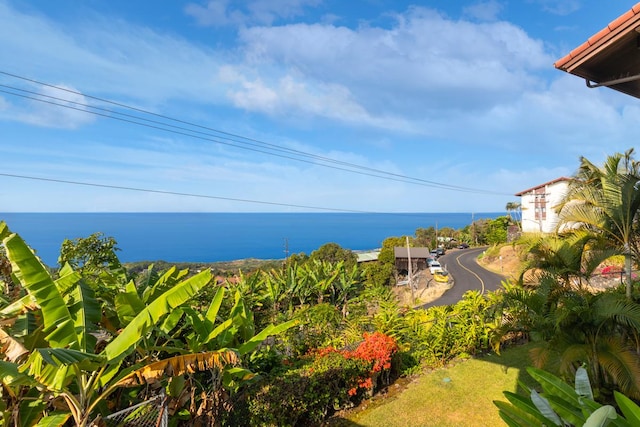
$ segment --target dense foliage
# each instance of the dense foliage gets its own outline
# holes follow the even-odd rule
[[[330,242],[308,255],[294,254],[284,261],[249,271],[221,274],[216,280],[208,267],[197,273],[171,266],[126,269],[118,260],[116,241],[99,233],[62,243],[59,269],[44,267],[24,241],[0,222],[0,278],[4,290],[0,305],[1,425],[85,425],[164,390],[169,400],[169,412],[173,425],[318,425],[336,410],[351,407],[402,376],[425,367],[442,366],[457,358],[481,354],[521,340],[533,340],[532,363],[569,379],[582,369],[590,376],[594,399],[614,404],[623,401],[619,392],[640,400],[640,295],[632,285],[631,266],[638,263],[638,165],[631,152],[612,156],[601,169],[584,159],[560,210],[559,234],[547,236],[528,235],[517,243],[522,250],[523,268],[519,281],[504,283],[504,289],[494,293],[467,292],[457,304],[424,310],[400,305],[390,287],[395,267],[394,246],[432,246],[462,242],[497,245],[505,242],[518,205],[508,207],[509,215],[490,220],[480,219],[461,230],[421,228],[412,236],[389,237],[383,243],[378,261],[360,266],[354,253]],[[589,286],[600,265],[614,255],[626,258],[626,286],[594,294]],[[507,396],[514,408],[523,404],[520,397]],[[503,414],[516,409],[499,404]]]
[[[173,267],[161,272],[152,265],[145,270],[127,271],[118,261],[116,241],[98,234],[62,243],[60,270],[53,271],[42,265],[25,243],[3,224],[1,245],[6,251],[3,279],[5,300],[0,302],[2,356],[0,371],[3,386],[0,419],[4,425],[30,425],[38,422],[50,425],[87,425],[97,418],[136,403],[164,388],[169,400],[170,415],[175,424],[211,423],[221,425],[316,425],[337,409],[352,406],[402,375],[418,368],[420,364],[441,365],[458,356],[487,351],[498,313],[489,308],[496,302],[471,292],[459,305],[428,311],[399,306],[388,284],[390,263],[375,263],[361,269],[351,252],[329,244],[311,256],[291,259],[283,266],[242,274],[217,284],[208,268],[196,274]]]
[[[508,402],[498,401],[494,402],[499,409],[501,417],[509,427],[520,427],[536,425],[557,426],[610,426],[627,427],[640,425],[640,407],[621,393],[615,392],[615,402],[622,414],[618,414],[615,407],[611,405],[603,405],[595,401],[588,374],[584,368],[580,367],[576,370],[574,386],[572,387],[553,374],[534,368],[528,368],[528,373],[540,383],[540,390],[525,388],[525,396],[510,392],[504,392]]]
[[[538,368],[546,368],[568,380],[576,373],[576,388],[579,382],[577,374],[590,377],[589,396],[574,393],[565,385],[558,385],[558,379],[541,371],[532,371],[552,387],[543,387],[546,397],[538,397],[534,390],[529,401],[519,395],[507,394],[510,404],[499,403],[502,417],[510,425],[529,425],[542,422],[551,425],[606,425],[609,421],[614,425],[633,425],[620,418],[612,406],[602,407],[592,399],[617,406],[636,421],[639,412],[636,405],[633,416],[624,410],[631,406],[628,398],[640,400],[640,299],[632,269],[638,266],[640,234],[638,215],[640,207],[640,162],[634,160],[633,149],[608,157],[601,168],[581,157],[580,169],[571,180],[567,194],[557,209],[560,218],[555,235],[526,236],[518,242],[523,249],[523,268],[519,283],[507,285],[504,300],[509,315],[501,326],[501,334],[518,334],[533,341],[535,346],[531,353],[532,361]],[[595,292],[590,284],[604,262],[624,256],[625,266],[621,286]],[[603,275],[611,269],[609,265],[600,270]]]

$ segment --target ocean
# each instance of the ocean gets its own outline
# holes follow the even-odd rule
[[[4,220],[12,231],[18,233],[47,265],[56,266],[62,240],[83,237],[99,232],[116,240],[120,249],[117,253],[122,262],[150,261],[185,262],[205,262],[228,261],[250,258],[265,259],[284,259],[287,253],[310,253],[324,244],[332,242],[355,251],[377,249],[385,238],[395,236],[414,235],[416,228],[447,227],[459,229],[471,224],[472,219],[495,218],[506,213],[496,213],[246,213],[0,213],[0,220]]]

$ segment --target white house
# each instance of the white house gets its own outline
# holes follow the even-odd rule
[[[568,187],[569,178],[561,177],[536,186],[515,194],[517,196],[521,197],[522,221],[522,232],[537,232],[550,233],[555,231],[558,221],[558,217],[555,211],[555,207],[559,204],[565,195]]]

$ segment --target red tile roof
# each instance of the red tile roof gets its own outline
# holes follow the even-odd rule
[[[528,189],[515,194],[515,196],[521,196],[528,193],[535,191],[537,189],[543,188],[549,185],[551,185],[564,181],[570,181],[570,178],[566,177],[560,177],[555,179]]]
[[[640,18],[639,13],[640,15],[640,3],[637,3],[628,11],[614,20],[606,27],[601,30],[591,37],[585,42],[573,50],[567,55],[555,62],[554,66],[559,69],[566,70],[568,68],[567,64],[578,57],[585,56],[597,47],[613,37],[618,33]]]

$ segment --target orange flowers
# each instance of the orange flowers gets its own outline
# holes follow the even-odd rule
[[[348,390],[348,395],[353,396],[357,394],[358,389],[364,389],[373,390],[375,385],[373,379],[380,372],[391,368],[391,361],[394,354],[399,350],[395,339],[379,332],[373,333],[364,333],[363,337],[364,339],[355,350],[351,351],[347,350],[338,350],[333,347],[328,347],[316,350],[312,353],[318,358],[323,357],[331,353],[339,353],[346,359],[355,359],[366,362],[371,366],[369,376],[365,378],[357,378],[357,385]]]
[[[364,332],[364,341],[358,346],[356,350],[350,353],[347,357],[362,359],[373,363],[372,372],[379,372],[385,369],[390,369],[392,356],[397,352],[398,348],[394,338],[383,334],[379,332],[375,332],[371,334]]]

